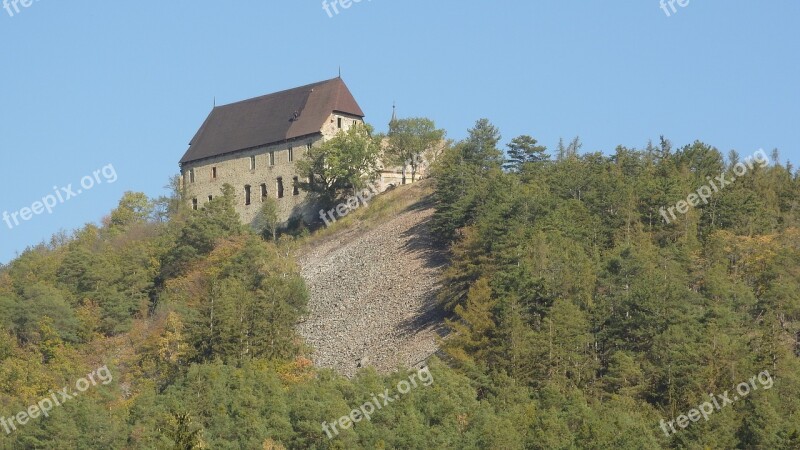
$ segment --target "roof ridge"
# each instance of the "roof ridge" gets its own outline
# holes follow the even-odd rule
[[[220,108],[252,102],[264,99],[264,98],[278,95],[293,91],[299,91],[305,89],[322,85],[329,83],[338,79],[339,78],[335,78],[326,80],[308,84],[307,85],[291,88],[263,95],[256,97],[238,101],[222,105],[215,106],[214,109]]]

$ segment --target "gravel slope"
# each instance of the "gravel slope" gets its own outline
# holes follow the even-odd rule
[[[310,290],[309,313],[298,327],[300,333],[315,350],[312,358],[317,366],[334,369],[346,376],[353,376],[360,366],[373,366],[382,373],[401,367],[410,367],[424,360],[437,351],[436,338],[443,331],[441,311],[436,308],[434,299],[440,273],[446,261],[443,252],[432,245],[428,225],[433,209],[426,198],[391,217],[381,219],[369,229],[358,223],[324,238],[313,241],[297,255],[302,274]]]

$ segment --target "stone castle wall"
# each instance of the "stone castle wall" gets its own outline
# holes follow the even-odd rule
[[[307,181],[307,175],[297,173],[296,163],[305,157],[309,145],[317,146],[340,131],[339,124],[341,119],[341,130],[347,130],[355,123],[364,123],[357,117],[335,113],[331,115],[319,134],[282,143],[239,151],[229,154],[187,163],[181,167],[182,182],[190,207],[196,202],[198,210],[209,201],[209,196],[215,198],[222,195],[222,186],[227,183],[234,187],[236,195],[235,206],[244,224],[252,224],[262,207],[262,184],[266,189],[266,196],[277,200],[280,220],[285,223],[292,217],[302,217],[309,223],[318,216],[318,208],[309,203],[307,193],[301,190],[294,191],[294,179],[301,176],[300,181]],[[246,186],[250,186],[250,203],[247,204]],[[279,180],[282,180],[283,196],[279,198]],[[254,161],[256,167],[251,167]]]

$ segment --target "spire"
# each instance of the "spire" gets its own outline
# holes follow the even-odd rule
[[[390,125],[395,122],[397,121],[396,108],[396,104],[397,103],[393,102],[393,108],[392,117],[390,121]]]

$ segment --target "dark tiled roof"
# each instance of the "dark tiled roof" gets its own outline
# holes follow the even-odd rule
[[[280,142],[285,140],[319,133],[332,112],[340,112],[364,118],[364,114],[344,82],[339,78],[333,79],[214,108],[189,144],[189,148],[181,160],[181,164],[236,151]]]

